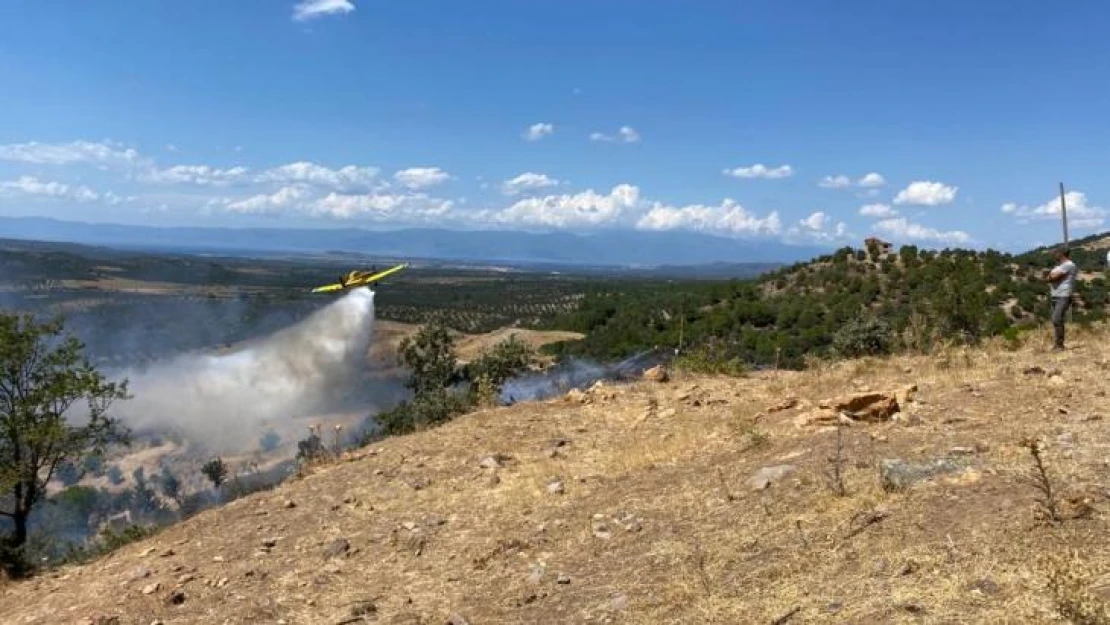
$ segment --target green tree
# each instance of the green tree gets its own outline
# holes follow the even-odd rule
[[[491,401],[499,395],[505,382],[529,368],[535,360],[535,351],[527,344],[512,335],[481,355],[465,367],[464,375],[471,383],[473,401]]]
[[[27,539],[27,521],[34,507],[45,498],[47,485],[62,462],[80,462],[91,454],[99,454],[112,443],[130,444],[129,432],[106,413],[114,400],[127,398],[126,381],[115,383],[107,381],[83,355],[83,344],[72,336],[63,336],[63,324],[60,319],[39,323],[31,315],[0,314],[0,516],[10,517],[14,530],[3,541],[3,564],[14,573],[22,573],[22,551]]]
[[[218,489],[226,479],[228,471],[226,465],[221,458],[214,458],[203,465],[201,471],[213,484]]]
[[[431,323],[424,326],[411,337],[405,337],[399,345],[399,352],[402,363],[412,371],[406,385],[417,396],[448,387],[457,380],[457,359],[454,349],[454,339],[446,327],[437,323]]]

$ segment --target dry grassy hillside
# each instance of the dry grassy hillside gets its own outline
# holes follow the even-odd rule
[[[398,624],[737,623],[1064,623],[1062,612],[1097,609],[1110,557],[1107,535],[1107,383],[1110,349],[1102,332],[1074,337],[1071,351],[1052,355],[1042,343],[1010,352],[997,347],[947,351],[934,356],[848,362],[800,373],[765,373],[744,379],[686,378],[596,389],[587,394],[471,414],[434,430],[388,440],[353,457],[315,468],[306,477],[205,513],[95,562],[1,588],[3,623],[394,623]],[[898,412],[876,422],[856,421],[840,428],[808,422],[823,400],[867,389],[898,390]],[[1039,437],[1058,522],[1043,521],[1042,492],[1028,478],[1035,462],[1024,438]],[[918,386],[913,401],[903,396],[908,385]]]

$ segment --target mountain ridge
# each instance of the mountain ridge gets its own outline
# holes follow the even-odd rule
[[[493,230],[452,230],[437,228],[411,228],[396,230],[277,228],[183,227],[144,226],[68,221],[39,217],[0,217],[0,238],[64,241],[93,245],[110,245],[167,249],[192,247],[196,249],[315,253],[332,251],[371,253],[375,255],[474,261],[525,262],[628,266],[695,265],[718,263],[776,263],[800,261],[830,251],[829,247],[791,245],[779,242],[732,239],[700,233],[681,232],[609,231],[587,234]]]

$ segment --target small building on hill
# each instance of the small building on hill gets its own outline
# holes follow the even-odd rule
[[[883,256],[892,252],[893,248],[892,244],[875,237],[869,237],[864,241],[865,247],[873,256]]]

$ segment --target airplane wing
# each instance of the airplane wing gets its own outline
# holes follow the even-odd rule
[[[361,284],[366,284],[375,282],[402,269],[407,267],[408,263],[401,263],[391,268],[364,278],[357,281]]]
[[[345,287],[342,284],[336,283],[313,288],[311,292],[315,293],[320,292],[329,292],[334,291],[341,290]]]
[[[353,280],[345,285],[340,283],[326,285],[314,288],[311,292],[329,292],[341,290],[350,287],[369,285],[404,268],[408,267],[408,263],[402,263],[378,273]]]

